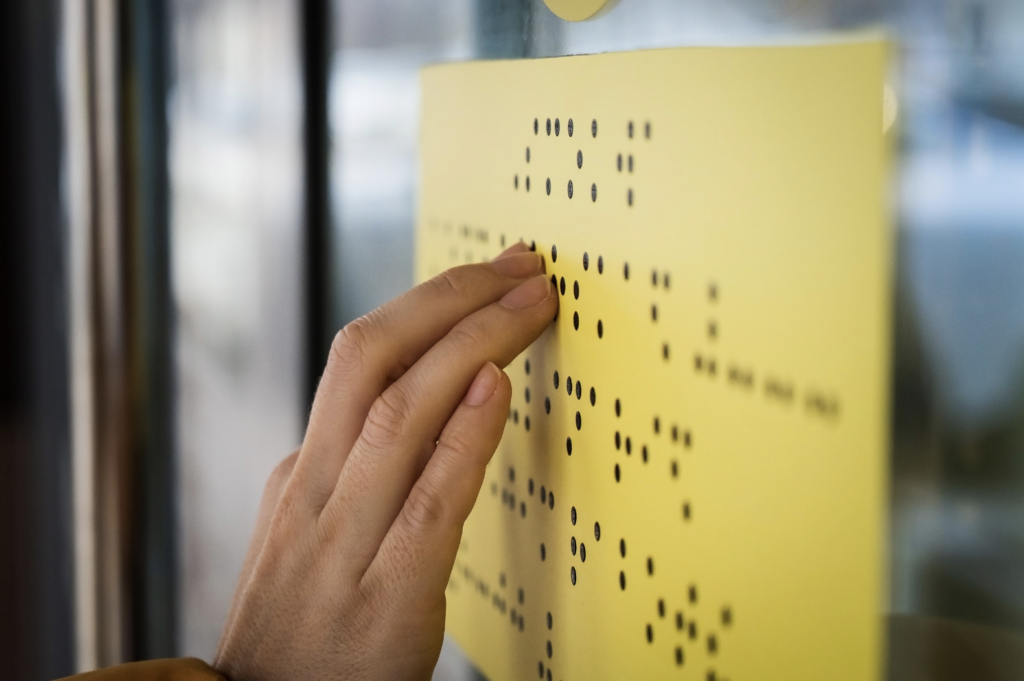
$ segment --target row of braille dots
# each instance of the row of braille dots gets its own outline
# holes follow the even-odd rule
[[[699,352],[694,355],[694,368],[696,373],[701,373],[706,371],[709,376],[713,378],[717,372],[717,363],[713,356],[703,354]],[[714,305],[719,301],[719,289],[716,283],[712,282],[708,284],[707,297],[709,304]],[[719,329],[716,321],[713,317],[708,320],[707,333],[709,341],[714,342],[718,337]],[[732,380],[738,376],[738,374],[734,374]]]
[[[556,274],[552,274],[551,279],[552,286],[556,288],[563,297],[567,294],[567,282],[564,276],[559,278]],[[571,291],[575,300],[579,300],[581,292],[579,281],[575,280],[572,285]],[[589,271],[590,267],[591,259],[588,252],[584,252],[582,258],[584,271]],[[604,327],[603,320],[598,319],[596,325],[596,332],[599,339],[603,338],[604,334]],[[599,275],[604,274],[604,260],[603,256],[598,256],[596,266],[597,271]],[[580,319],[578,311],[573,311],[573,323],[574,329],[578,331],[580,327]],[[552,263],[557,263],[558,255],[557,245],[552,245],[551,250],[551,257]]]
[[[650,279],[652,288],[656,293],[660,290],[667,292],[670,290],[671,277],[669,272],[664,270],[660,271],[655,268],[652,270]],[[657,324],[659,320],[659,311],[657,302],[652,302],[651,307],[651,320],[652,324]],[[663,361],[668,361],[670,357],[670,346],[667,341],[663,341],[661,351]],[[626,277],[628,280],[628,268],[626,271]]]
[[[633,154],[626,154],[626,169],[629,174],[633,173],[634,169],[634,158]],[[631,187],[627,189],[626,198],[628,206],[632,207],[634,203],[634,189]],[[618,172],[623,172],[623,153],[618,153],[616,159],[616,167]],[[634,122],[630,120],[627,124],[627,136],[630,140],[634,138]],[[649,140],[651,137],[651,124],[649,121],[644,123],[644,137]]]
[[[571,537],[569,548],[572,556],[579,558],[581,563],[585,563],[587,554],[585,543],[582,539],[577,543],[575,533]],[[598,543],[601,539],[601,527],[599,522],[595,521],[593,527],[594,540]],[[573,527],[577,526],[578,516],[576,507],[572,506],[570,510],[570,520]],[[570,581],[573,586],[577,585],[577,571],[574,564],[570,570]]]
[[[685,618],[682,610],[676,610],[674,617],[674,629],[677,636],[687,636],[692,641],[696,642],[699,637],[698,624],[695,618]],[[709,656],[716,656],[720,646],[717,634],[711,632],[706,637],[706,645]],[[731,628],[733,620],[732,609],[728,606],[722,606],[720,613],[721,623],[724,628]],[[676,666],[683,666],[685,659],[683,644],[675,645],[673,656]],[[645,625],[644,635],[649,644],[653,644],[655,633],[655,626],[652,620]],[[656,605],[658,619],[665,620],[667,615],[667,607],[663,598],[659,598]],[[697,588],[694,584],[688,588],[688,602],[695,606],[697,602]],[[709,668],[707,678],[716,679],[716,672]],[[653,565],[648,558],[648,571],[653,575]]]
[[[539,490],[540,502],[542,507],[547,506],[550,510],[554,510],[555,500],[554,492],[547,489],[544,485],[540,485]],[[514,490],[501,486],[501,500],[503,505],[507,505],[514,512],[516,508],[516,499]],[[529,478],[527,487],[528,494],[531,498],[535,492],[535,484],[533,478]],[[519,505],[520,515],[524,519],[527,514],[527,506],[525,500],[521,500]],[[508,469],[508,479],[510,487],[515,481],[515,468],[511,466]],[[497,496],[499,488],[497,481],[491,483],[492,495]],[[545,551],[542,544],[542,556]]]

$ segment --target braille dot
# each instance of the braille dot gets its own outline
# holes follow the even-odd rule
[[[550,414],[551,406],[550,399],[549,397],[545,397],[545,412],[546,414]]]
[[[519,631],[523,631],[524,629],[524,619],[521,613],[518,617],[518,627]]]
[[[715,671],[713,670],[709,670],[706,677],[706,681],[717,681],[717,677]]]
[[[655,435],[660,433],[660,421],[659,417],[655,416],[653,420],[653,427]]]
[[[592,137],[596,138],[597,134],[597,122],[595,118],[592,122],[591,127]]]
[[[529,249],[532,253],[536,251],[536,242],[533,240],[531,240]]]
[[[528,403],[530,402],[530,390],[528,386],[526,389],[525,387],[525,393],[524,398],[525,396],[525,402]]]
[[[709,284],[708,293],[709,299],[713,301],[717,300],[718,294],[717,285],[714,283]]]
[[[634,162],[633,155],[629,155],[628,158],[628,172],[632,173],[634,168]]]
[[[525,152],[526,162],[529,163],[530,161],[530,156],[531,156],[529,147],[526,147],[526,154]]]
[[[517,426],[519,422],[519,415],[517,410],[513,410],[513,421]]]
[[[534,131],[535,135],[538,134],[538,120],[536,117],[534,120]]]
[[[564,296],[566,289],[566,284],[565,279],[563,276],[560,280],[559,286],[560,294]]]
[[[629,279],[629,264],[625,262],[623,272],[625,281]]]
[[[617,155],[617,171],[621,173],[623,165],[622,160],[622,155],[621,153]]]
[[[589,268],[589,255],[586,251],[583,255],[583,267],[586,272]]]
[[[691,516],[691,509],[689,503],[683,503],[683,514],[684,520],[689,520]]]
[[[546,550],[545,545],[541,542],[540,549],[540,557],[543,562],[546,558]]]
[[[552,674],[550,668],[546,670],[546,680],[548,681],[552,681]]]
[[[625,590],[626,586],[626,578],[624,572],[625,571],[620,571],[619,580],[620,588],[621,590]]]
[[[670,288],[669,283],[669,274],[664,272],[663,277],[663,286],[666,290]]]
[[[628,124],[627,129],[628,133],[628,137],[632,139],[633,137],[634,129],[634,125],[632,121],[629,121]]]
[[[657,321],[657,308],[656,304],[652,304],[651,309],[651,315],[652,321]]]
[[[525,597],[525,593],[523,588],[519,588],[517,594],[519,604],[524,604]]]
[[[688,630],[689,638],[693,639],[697,639],[697,627],[695,622],[690,621],[688,626]]]
[[[517,620],[517,613],[515,609],[513,607],[510,612],[511,621],[514,626]]]
[[[634,205],[633,204],[633,191],[632,189],[628,189],[627,194],[627,204],[630,206]]]
[[[572,137],[574,128],[573,119],[569,118],[567,122],[567,133],[569,137]]]
[[[573,184],[571,180],[568,181],[567,190],[568,197],[570,200],[573,196]]]
[[[568,395],[571,397],[573,390],[573,382],[571,378],[571,376],[567,376],[566,385]]]
[[[708,371],[710,375],[715,375],[716,371],[716,363],[714,359],[710,359],[708,365]]]
[[[598,270],[599,274],[603,274],[604,265],[603,260],[603,256],[599,256],[598,261]]]
[[[526,432],[530,431],[531,425],[530,417],[529,416],[525,416],[524,421],[524,425]]]
[[[592,387],[590,391],[590,401],[592,406],[596,406],[596,391],[594,387]]]
[[[548,499],[549,507],[550,510],[553,510],[555,502],[554,494],[552,490],[548,495]]]
[[[732,625],[732,615],[730,607],[724,607],[721,613],[721,617],[723,625],[727,627]]]
[[[550,640],[548,640],[546,644],[546,649],[547,657],[550,659],[552,656],[553,649],[552,648],[552,644]]]
[[[649,576],[653,576],[654,566],[652,557],[648,557],[646,564],[647,566],[647,572]]]
[[[616,430],[614,438],[616,450],[620,450],[621,448],[621,437],[620,433]]]
[[[585,562],[586,558],[586,553],[585,546],[586,545],[581,542],[579,547],[580,549],[580,556],[581,562]]]
[[[646,624],[646,638],[649,644],[653,642],[653,629],[651,624]]]
[[[691,446],[691,435],[689,431],[685,431],[684,434],[684,446],[688,448]]]
[[[620,482],[620,468],[619,464],[615,464],[614,469],[614,474],[616,482]]]
[[[577,381],[576,384],[576,397],[579,401],[582,397],[582,386],[581,382]]]
[[[559,374],[557,370],[553,372],[553,377],[554,387],[556,390],[559,386]]]
[[[547,494],[545,486],[542,485],[540,488],[540,493],[539,491],[540,499],[542,504],[546,502],[546,498]]]
[[[547,612],[546,616],[547,626],[548,630],[551,630],[553,625],[553,620],[551,612]]]
[[[646,445],[642,446],[642,459],[644,463],[647,463],[648,459],[648,450]]]
[[[716,322],[712,321],[708,323],[708,336],[713,339],[717,337],[717,327]]]
[[[664,343],[662,347],[662,351],[663,359],[667,361],[668,360],[670,355],[669,346],[667,343]]]
[[[579,298],[579,293],[580,289],[578,281],[574,281],[573,288],[574,298],[578,300]]]
[[[675,622],[677,630],[683,630],[684,622],[682,612],[677,611],[675,615]]]
[[[526,507],[525,502],[520,502],[520,507],[521,517],[525,517],[526,515]]]
[[[688,595],[690,603],[697,603],[697,589],[695,585],[691,585],[688,590]]]
[[[665,618],[665,604],[663,599],[659,599],[658,604],[658,613],[660,618]]]
[[[571,522],[575,527],[577,520],[577,513],[575,508],[574,505],[571,509]]]
[[[717,638],[713,635],[709,635],[707,641],[708,652],[711,654],[715,654],[717,651]]]
[[[576,159],[577,163],[578,169],[581,169],[583,160],[582,150],[578,150]]]
[[[570,577],[572,585],[576,586],[576,572],[575,567],[571,567]]]
[[[699,355],[695,355],[694,362],[695,370],[700,371],[703,366],[703,358]]]
[[[576,429],[579,431],[581,428],[581,413],[577,410],[575,421],[576,425]]]
[[[600,540],[601,532],[600,526],[598,522],[595,522],[594,529],[595,540],[599,541]]]
[[[555,131],[555,135],[558,136],[560,132],[560,123],[559,119],[555,118],[555,125],[554,129]]]
[[[534,492],[534,482],[532,478],[531,477],[528,481],[528,493],[532,496]]]
[[[557,289],[557,280],[556,275],[552,274],[551,279],[551,281],[552,287]]]
[[[518,175],[515,175],[514,178],[514,188],[517,189],[518,189],[519,184]]]
[[[656,270],[652,270],[652,286],[657,286],[658,279],[657,272]]]
[[[615,412],[617,417],[621,417],[621,404],[619,399],[615,399]]]
[[[551,192],[551,182],[550,178],[546,178],[546,192],[549,196]]]
[[[510,492],[509,497],[509,506],[511,510],[515,509],[515,494]]]
[[[547,135],[551,135],[551,120],[549,117],[546,121],[546,131]]]
[[[577,555],[577,543],[575,537],[571,537],[570,546],[571,552],[573,556]]]
[[[597,194],[597,190],[596,183],[593,183],[591,189],[591,194],[592,202],[596,202]]]
[[[566,444],[567,453],[570,457],[572,453],[572,442],[570,437],[567,437]]]
[[[525,188],[527,192],[530,190],[530,180],[529,176],[526,176],[525,181]]]
[[[579,329],[579,317],[578,312],[574,312],[573,319],[574,329],[577,330]]]
[[[604,337],[603,336],[603,322],[600,320],[598,320],[597,327],[597,331],[599,339]]]
[[[510,482],[514,482],[515,478],[515,472],[514,468],[510,467],[509,470],[509,478]]]
[[[627,436],[625,439],[625,447],[627,455],[630,455],[631,453],[632,448],[631,443],[631,438]]]
[[[649,122],[645,122],[645,138],[650,139],[651,135],[651,123]]]
[[[673,460],[670,465],[671,475],[674,479],[678,477],[678,465],[677,461]]]
[[[675,661],[678,667],[683,664],[683,649],[679,646],[675,646]]]
[[[543,679],[544,677],[544,666],[542,661],[539,661],[538,664],[539,674],[539,678]]]

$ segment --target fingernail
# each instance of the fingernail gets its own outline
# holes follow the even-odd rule
[[[501,275],[512,278],[524,278],[533,276],[543,271],[543,258],[539,254],[531,252],[523,252],[506,256],[490,263],[493,269]]]
[[[500,254],[492,260],[492,262],[514,253],[528,251],[528,247],[523,241],[519,241],[506,249]]]
[[[500,379],[500,370],[492,363],[488,362],[478,373],[467,393],[464,400],[469,406],[479,406],[488,401],[495,391]]]
[[[518,286],[503,297],[500,302],[504,306],[511,309],[523,309],[538,304],[547,298],[550,293],[550,282],[545,276],[536,276]]]

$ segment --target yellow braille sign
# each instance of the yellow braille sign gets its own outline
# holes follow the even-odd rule
[[[488,259],[521,238],[546,255],[548,272],[560,291],[560,311],[550,329],[507,369],[515,389],[508,424],[465,532],[447,592],[447,630],[491,679],[867,680],[881,677],[886,589],[887,426],[892,237],[885,201],[888,154],[881,123],[888,48],[881,40],[792,47],[676,49],[523,61],[430,66],[422,74],[421,170],[416,274],[421,281],[455,264]]]

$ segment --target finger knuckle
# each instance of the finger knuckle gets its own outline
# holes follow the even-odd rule
[[[456,429],[454,430],[446,430],[442,435],[438,445],[439,449],[446,451],[448,456],[456,461],[460,464],[474,460],[479,447],[476,446],[470,434],[463,430]]]
[[[405,431],[410,417],[409,401],[400,388],[392,386],[375,400],[366,418],[363,436],[372,444],[384,446],[389,446],[399,439]]]
[[[487,327],[483,320],[479,318],[479,315],[474,315],[464,319],[455,326],[450,333],[450,339],[460,348],[473,348],[482,346],[488,338]]]
[[[372,339],[375,334],[374,322],[369,317],[361,317],[346,325],[336,334],[332,342],[328,370],[334,372],[347,372],[356,370],[363,366],[366,357],[373,345]]]
[[[442,497],[435,489],[424,485],[416,485],[412,490],[403,508],[403,513],[406,521],[413,532],[419,534],[431,531],[443,522],[446,515],[446,506]]]

